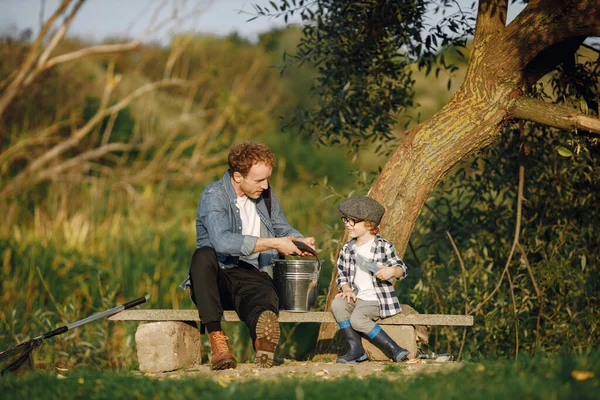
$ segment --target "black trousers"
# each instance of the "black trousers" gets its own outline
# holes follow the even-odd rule
[[[220,269],[214,249],[210,247],[203,247],[195,250],[190,267],[191,293],[192,300],[198,309],[200,319],[204,325],[213,322],[221,322],[224,309],[236,311],[242,321],[248,326],[253,342],[256,338],[256,325],[258,318],[263,311],[270,310],[278,314],[279,310],[279,300],[273,279],[265,272],[261,272],[255,267],[242,261],[235,268]]]

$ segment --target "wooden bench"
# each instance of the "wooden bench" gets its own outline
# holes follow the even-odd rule
[[[472,326],[474,322],[473,316],[437,314],[398,314],[391,317],[378,321],[379,325],[414,325],[441,326]],[[188,321],[201,322],[196,309],[184,310],[159,309],[152,310],[125,310],[110,317],[109,319],[115,321]],[[280,311],[279,316],[279,321],[286,323],[303,323],[307,322],[318,323],[336,323],[332,313],[328,311],[320,312],[300,312]],[[224,311],[223,321],[232,322],[240,322],[240,319],[235,311]]]
[[[136,344],[140,371],[147,372],[160,372],[181,369],[193,363],[200,363],[201,358],[200,349],[200,335],[195,323],[200,322],[197,310],[193,309],[180,310],[164,309],[151,309],[147,310],[126,310],[111,316],[108,320],[117,321],[136,321],[153,322],[149,324],[140,324],[136,333]],[[378,321],[387,333],[403,347],[408,349],[410,358],[416,357],[416,339],[415,326],[472,326],[474,322],[473,316],[459,315],[429,314],[405,314],[401,313],[385,319]],[[282,323],[336,323],[331,312],[300,312],[280,311],[278,320]],[[367,341],[362,341],[370,359],[379,360],[386,359],[384,355]],[[235,311],[224,311],[223,321],[230,322],[240,322],[239,317]]]

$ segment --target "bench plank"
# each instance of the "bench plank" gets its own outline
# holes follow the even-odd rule
[[[427,314],[398,314],[377,322],[382,325],[417,325],[440,326],[472,326],[474,322],[473,316],[463,315]],[[192,309],[188,310],[155,309],[153,310],[124,310],[108,318],[115,321],[200,321],[197,310]],[[334,323],[336,322],[331,312],[300,312],[280,311],[279,316],[279,322],[302,322],[325,323]],[[241,321],[235,311],[224,311],[223,321]]]

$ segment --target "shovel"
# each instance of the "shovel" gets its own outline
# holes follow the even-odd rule
[[[8,363],[7,367],[1,367],[0,375],[4,375],[7,372],[15,371],[24,364],[27,363],[30,369],[33,369],[33,364],[31,354],[33,350],[41,345],[43,340],[47,339],[66,332],[70,330],[99,319],[111,316],[123,310],[137,306],[146,302],[146,297],[142,297],[78,321],[62,326],[51,331],[22,343],[0,353],[0,366]]]

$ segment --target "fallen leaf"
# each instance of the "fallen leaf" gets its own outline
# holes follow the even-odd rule
[[[84,379],[85,378],[82,377],[78,378],[77,382],[80,384],[83,384],[84,383]]]
[[[66,376],[59,374],[57,374],[57,379],[66,379]]]
[[[405,362],[405,364],[412,364],[419,363],[420,361],[419,359],[415,358],[411,359],[410,359]]]
[[[485,371],[485,366],[481,364],[479,364],[478,366],[477,364],[476,370],[477,372],[481,372]]]
[[[223,387],[227,387],[230,382],[230,381],[229,377],[225,376],[220,376],[217,381],[218,381],[219,385],[220,385]]]
[[[574,370],[571,372],[571,376],[578,381],[583,381],[591,378],[595,376],[593,371],[586,371]]]

